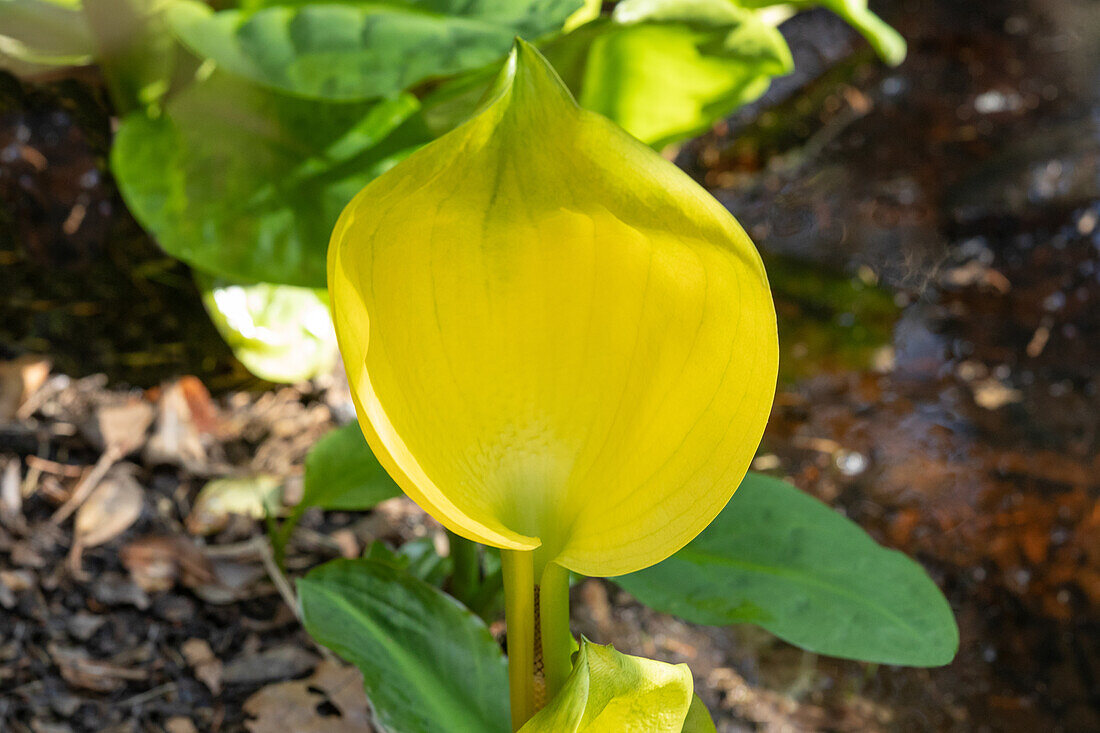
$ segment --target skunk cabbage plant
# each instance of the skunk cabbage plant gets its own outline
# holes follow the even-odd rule
[[[533,649],[534,588],[540,587],[541,647],[548,695],[561,686],[570,670],[566,570],[603,577],[636,571],[661,561],[689,542],[722,510],[747,470],[770,412],[778,366],[777,323],[764,269],[755,247],[731,215],[684,173],[603,117],[580,108],[539,51],[519,41],[480,112],[367,185],[340,216],[329,249],[328,274],[337,334],[361,425],[377,457],[406,493],[454,533],[503,550],[515,724],[527,720],[541,690],[519,689],[540,649]]]

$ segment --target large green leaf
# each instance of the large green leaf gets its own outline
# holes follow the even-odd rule
[[[408,95],[377,103],[324,103],[281,94],[218,71],[173,96],[161,117],[155,119],[138,112],[122,121],[111,155],[112,169],[130,210],[167,252],[205,271],[231,279],[318,287],[325,287],[325,254],[333,225],[345,204],[372,178],[430,137],[416,115],[417,101]]]
[[[702,700],[696,695],[694,695],[687,714],[681,733],[716,733],[716,727],[711,717]]]
[[[605,115],[645,142],[658,146],[698,133],[738,107],[762,95],[773,77],[787,73],[793,68],[789,49],[777,29],[762,20],[756,12],[742,8],[726,0],[625,0],[617,5],[611,18],[588,23],[548,45],[546,53],[583,106]]]
[[[332,370],[337,356],[337,347],[325,290],[264,283],[247,284],[211,277],[195,272],[195,280],[202,293],[203,303],[216,327],[236,356],[253,374],[271,382],[291,383],[313,378]]]
[[[851,521],[781,480],[750,472],[720,516],[690,544],[661,564],[613,580],[647,605],[695,623],[717,625],[752,621],[793,644],[822,654],[898,665],[937,666],[950,662],[958,648],[958,631],[948,602],[921,567],[901,553],[881,547]]]
[[[93,37],[78,3],[54,2],[47,0],[0,0],[0,68],[11,68],[18,71],[57,65],[75,65],[89,63],[95,51]]]
[[[368,560],[336,560],[313,570],[298,583],[305,627],[314,638],[360,668],[368,695],[381,724],[388,730],[403,733],[504,733],[509,730],[508,689],[505,658],[483,622],[447,595],[387,563]]]
[[[779,5],[792,5],[798,8],[807,8],[817,6],[828,8],[850,24],[864,36],[883,61],[892,66],[900,64],[906,56],[907,47],[904,38],[870,9],[867,0],[735,0],[740,6],[757,8]]]
[[[353,422],[329,433],[316,443],[306,458],[302,506],[316,506],[330,510],[366,510],[387,499],[400,495],[401,491],[382,467],[370,449],[357,422]]]
[[[581,4],[581,0],[397,0],[374,3],[325,3],[267,7],[256,11],[226,10],[215,12],[196,0],[179,0],[169,13],[178,36],[199,55],[210,58],[227,70],[290,93],[328,100],[361,100],[393,95],[427,79],[449,76],[495,62],[507,53],[516,35],[533,39],[558,29]]]
[[[559,694],[520,729],[520,733],[597,733],[614,731],[618,733],[682,733],[693,700],[693,678],[686,664],[674,665],[654,660],[621,654],[611,646],[599,646],[583,638],[572,670]],[[699,731],[695,718],[691,724]]]

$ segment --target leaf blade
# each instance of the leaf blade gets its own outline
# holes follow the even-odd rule
[[[779,479],[750,473],[722,514],[699,537],[663,564],[613,580],[645,604],[696,623],[718,625],[751,621],[792,643],[821,654],[891,664],[934,666],[949,663],[958,647],[958,631],[948,603],[921,567],[901,553],[881,547],[852,522]]]
[[[389,565],[369,560],[336,560],[312,571],[298,583],[305,626],[313,637],[361,669],[368,695],[383,725],[392,730],[414,733],[448,730],[473,733],[501,733],[508,729],[506,664],[499,648],[480,619],[445,594]]]

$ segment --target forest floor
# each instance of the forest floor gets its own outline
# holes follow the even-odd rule
[[[1082,0],[966,4],[919,0],[883,8],[910,42],[910,57],[900,69],[883,69],[849,32],[820,12],[787,24],[800,71],[719,129],[679,149],[675,159],[735,213],[764,251],[780,314],[783,372],[773,415],[754,467],[789,479],[857,521],[883,543],[916,557],[945,591],[960,621],[961,649],[953,665],[931,670],[890,668],[813,656],[751,627],[703,628],[648,610],[609,583],[588,579],[574,588],[574,631],[627,652],[689,664],[721,731],[1100,731],[1100,244],[1100,9]],[[246,516],[256,497],[247,490],[199,495],[212,478],[275,476],[293,504],[306,451],[322,434],[354,417],[341,375],[281,389],[249,380],[208,323],[186,269],[162,255],[129,218],[104,167],[111,121],[100,100],[78,83],[25,86],[0,78],[0,560],[0,731],[362,731],[370,715],[356,674],[313,644],[296,619],[292,580],[328,558],[357,555],[374,539],[396,545],[426,536],[447,549],[442,530],[404,498],[367,513],[308,511],[290,544],[285,575],[273,564],[262,521]]]

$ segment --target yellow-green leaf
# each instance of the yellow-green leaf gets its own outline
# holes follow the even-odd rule
[[[701,699],[696,694],[692,699],[681,733],[716,733],[716,727],[709,713]]]
[[[328,372],[336,362],[337,348],[329,311],[327,294],[324,290],[266,283],[241,283],[196,273],[196,281],[202,292],[203,303],[216,327],[236,356],[249,371],[265,380],[278,383],[291,383],[309,379]]]
[[[693,678],[686,664],[674,665],[654,660],[621,654],[611,646],[597,645],[583,639],[573,670],[560,693],[520,729],[520,733],[682,733],[693,700]]]
[[[789,73],[794,65],[785,40],[775,27],[763,21],[757,12],[740,7],[726,0],[625,0],[617,5],[611,18],[583,26],[547,46],[547,54],[577,95],[579,104],[609,117],[641,140],[657,147],[707,129],[713,122],[765,93],[773,77]]]
[[[778,353],[774,310],[759,253],[731,215],[684,173],[603,117],[579,108],[547,62],[529,45],[519,42],[486,105],[470,121],[428,145],[368,185],[347,207],[336,227],[329,253],[329,281],[338,338],[367,442],[402,489],[448,527],[469,539],[508,549],[540,549],[540,562],[553,561],[585,575],[616,575],[652,565],[686,544],[718,514],[744,475],[764,428],[774,393]]]

